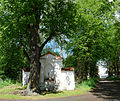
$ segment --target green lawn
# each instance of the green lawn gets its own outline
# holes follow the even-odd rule
[[[17,85],[10,85],[12,86],[8,86],[0,89],[0,99],[43,99],[52,98],[63,97],[70,96],[74,96],[87,93],[88,90],[89,92],[90,88],[91,87],[81,88],[82,87],[77,88],[73,91],[62,91],[47,93],[47,91],[45,95],[31,96],[26,96],[16,95],[13,93],[21,89],[21,86]]]
[[[9,84],[8,84],[5,82],[0,84],[4,84],[3,85],[0,89],[0,99],[41,99],[54,98],[63,97],[72,96],[76,96],[81,94],[85,94],[95,86],[98,81],[98,79],[89,79],[87,80],[82,82],[81,84],[77,85],[76,86],[75,90],[73,91],[63,91],[49,92],[45,92],[45,93],[44,95],[30,96],[23,96],[18,93],[18,91],[23,90],[24,86],[23,88],[19,83],[11,84],[13,83]]]

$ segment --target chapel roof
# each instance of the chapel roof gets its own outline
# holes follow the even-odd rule
[[[60,59],[64,59],[63,58],[52,53],[50,52],[48,52],[40,56],[42,57],[50,54],[51,55],[52,55]]]
[[[61,71],[74,71],[74,68],[72,67],[64,67],[66,68],[61,68]]]

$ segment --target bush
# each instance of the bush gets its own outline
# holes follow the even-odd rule
[[[77,89],[78,87],[85,88],[91,88],[95,87],[97,82],[99,81],[98,78],[91,78],[89,79],[84,81],[78,85],[76,84]]]
[[[106,79],[110,80],[120,80],[120,77],[115,76],[111,76]]]
[[[18,84],[19,83],[15,81],[10,79],[6,79],[4,80],[0,80],[0,88],[2,88],[6,86],[9,86],[14,84]]]

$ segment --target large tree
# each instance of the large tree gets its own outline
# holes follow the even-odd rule
[[[41,85],[39,81],[40,81],[40,69],[41,71],[40,59],[41,53],[44,47],[47,43],[49,41],[54,37],[58,37],[62,34],[66,34],[69,33],[73,25],[72,23],[74,19],[74,15],[75,10],[74,8],[75,4],[71,1],[64,0],[66,1],[60,0],[1,0],[0,10],[1,8],[0,16],[1,20],[0,23],[2,35],[3,36],[7,39],[8,37],[11,41],[8,41],[12,43],[12,39],[13,40],[16,40],[16,44],[20,44],[20,45],[23,50],[24,54],[26,57],[30,65],[30,77],[28,87],[31,89],[36,88],[34,89],[38,92],[40,91],[40,87]]]

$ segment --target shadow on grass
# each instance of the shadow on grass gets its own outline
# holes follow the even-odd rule
[[[42,95],[45,96],[43,95],[55,94],[59,94],[64,92],[62,91],[42,91],[38,93],[38,95]],[[16,88],[14,93],[16,94],[21,93],[23,93],[27,91],[25,88],[21,88],[19,87],[17,88]],[[22,94],[21,94],[19,95],[24,95]]]
[[[101,82],[98,84],[97,85],[91,92],[91,93],[99,98],[103,98],[104,100],[105,101],[120,101],[120,82],[109,82],[111,81],[107,82],[103,81],[105,82]]]
[[[62,91],[44,91],[40,93],[40,95],[44,95],[55,94],[59,94],[64,92]]]

